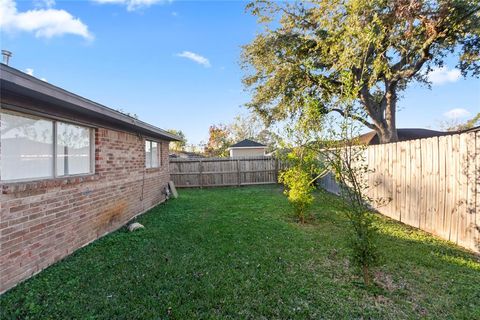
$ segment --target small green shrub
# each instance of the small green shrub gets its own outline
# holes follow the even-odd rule
[[[314,198],[312,194],[315,188],[311,182],[312,178],[310,172],[308,172],[303,168],[299,166],[295,166],[289,168],[280,174],[280,182],[284,184],[286,188],[284,192],[292,206],[297,217],[301,223],[305,223],[305,217],[308,209],[313,202]]]

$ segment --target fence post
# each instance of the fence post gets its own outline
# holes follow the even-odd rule
[[[279,172],[278,163],[278,159],[279,158],[275,157],[275,172],[274,177],[275,181],[273,182],[278,183]]]
[[[203,169],[203,165],[202,160],[199,160],[199,184],[201,189],[203,186],[203,174],[202,176]]]
[[[239,187],[241,184],[241,180],[240,165],[240,161],[241,160],[237,159],[237,183]]]

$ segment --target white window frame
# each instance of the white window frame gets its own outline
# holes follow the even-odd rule
[[[162,144],[161,142],[154,140],[149,139],[145,139],[144,148],[145,168],[148,169],[152,169],[161,168],[162,164],[161,154]],[[153,156],[152,150],[152,146],[153,142],[157,144],[157,155],[156,153],[157,161],[157,166],[153,166],[152,164]],[[150,148],[150,166],[147,166],[147,152],[146,147],[147,143],[149,144]]]
[[[52,134],[53,135],[52,140],[53,145],[52,152],[52,162],[53,175],[37,178],[33,178],[15,179],[5,180],[0,176],[0,182],[5,183],[26,182],[48,180],[87,176],[95,174],[95,128],[84,124],[80,124],[70,121],[66,121],[62,119],[55,119],[31,113],[8,109],[2,106],[0,109],[0,114],[5,111],[11,114],[15,114],[21,117],[32,118],[36,118],[52,122],[53,129]],[[89,130],[90,148],[90,168],[88,173],[73,174],[67,175],[58,175],[57,170],[57,125],[59,122],[84,128]]]
[[[160,141],[156,143],[158,143],[158,151],[159,155],[158,153],[159,159],[159,167],[162,167],[164,163],[163,162],[163,143]]]

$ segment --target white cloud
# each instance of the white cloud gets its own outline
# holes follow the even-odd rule
[[[46,78],[40,78],[40,80],[45,81],[43,82],[48,82]]]
[[[188,51],[184,51],[181,53],[177,54],[177,56],[181,57],[186,58],[193,61],[206,67],[210,67],[211,65],[208,59],[207,58],[195,53]]]
[[[434,68],[433,70],[428,73],[427,78],[433,85],[441,85],[450,82],[455,82],[459,80],[461,75],[460,70],[456,69],[451,69],[450,71],[447,67],[443,66],[443,67]]]
[[[50,8],[54,6],[55,4],[55,0],[33,0],[33,3],[35,7],[40,8]]]
[[[93,36],[89,31],[87,26],[80,19],[73,17],[68,11],[48,8],[49,9],[34,9],[19,13],[13,0],[0,0],[0,28],[6,31],[14,32],[18,31],[33,32],[38,39],[39,37],[50,38],[67,34],[71,34],[80,36],[88,40],[92,40]]]
[[[442,114],[446,117],[450,119],[464,118],[470,115],[470,112],[465,109],[461,108],[454,108]]]
[[[148,7],[155,4],[162,3],[170,2],[173,0],[91,0],[94,2],[101,4],[117,4],[124,5],[126,6],[128,11],[132,11],[146,7]]]

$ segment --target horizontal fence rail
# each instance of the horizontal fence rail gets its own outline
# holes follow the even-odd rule
[[[421,229],[474,251],[480,253],[480,131],[371,146],[364,151],[364,160],[369,166],[364,178],[368,187],[368,195],[372,200],[371,205],[382,214],[411,226]],[[332,175],[328,175],[320,181],[320,186],[330,192],[338,194],[341,190]]]
[[[235,186],[278,183],[278,176],[279,172],[283,167],[282,162],[275,158],[271,157],[242,157],[240,158],[209,158],[187,159],[170,159],[170,174],[173,181],[177,187],[204,187],[227,186]]]

